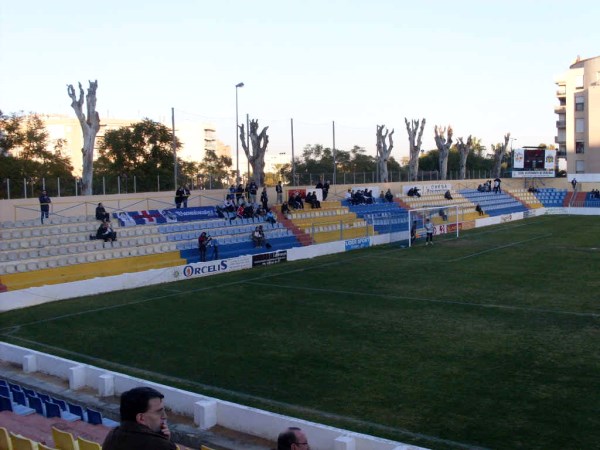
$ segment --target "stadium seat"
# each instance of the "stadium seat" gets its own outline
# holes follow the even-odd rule
[[[41,399],[36,396],[27,396],[28,401],[28,405],[29,407],[34,409],[36,413],[40,415],[45,416],[45,413],[44,406]]]
[[[104,418],[101,413],[95,410],[86,407],[87,419],[88,417],[88,423],[95,425],[103,425],[109,427],[115,427],[119,425],[119,423],[107,418]]]
[[[37,450],[37,443],[25,437],[15,434],[11,432],[10,434],[12,445],[13,450]]]
[[[77,450],[76,442],[72,434],[69,432],[61,430],[53,426],[52,431],[53,440],[56,448],[60,450]]]
[[[102,448],[100,444],[95,442],[90,441],[79,436],[77,439],[79,450],[102,450]]]
[[[66,409],[66,403],[61,400],[59,401],[53,398],[54,402],[45,402],[46,412],[46,417],[59,417],[67,421],[71,422],[81,420],[80,416],[72,413]]]
[[[78,416],[82,421],[86,421],[87,423],[87,418],[83,409],[81,406],[67,402],[67,407],[69,412],[73,414]]]
[[[0,411],[10,411],[18,415],[25,415],[34,414],[35,410],[27,406],[18,404],[12,402],[10,398],[2,396],[0,396]]]
[[[0,427],[0,450],[12,450],[12,442],[10,436],[10,435],[7,429],[3,427]]]
[[[38,450],[58,450],[53,447],[50,447],[46,445],[43,443],[39,442],[38,445]]]

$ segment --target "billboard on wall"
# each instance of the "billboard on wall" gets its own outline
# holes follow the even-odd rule
[[[554,177],[556,164],[556,151],[538,147],[530,148],[525,147],[513,150],[513,170],[512,174],[513,178],[536,177]]]

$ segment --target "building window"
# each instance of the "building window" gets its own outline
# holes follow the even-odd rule
[[[585,149],[584,142],[582,141],[576,141],[576,144],[575,151],[577,154],[581,154],[585,153]]]
[[[582,96],[576,96],[575,99],[575,110],[578,111],[583,111],[584,109],[584,97]]]
[[[584,76],[582,75],[577,75],[575,78],[575,88],[578,89],[583,89],[584,87]]]
[[[583,133],[585,131],[584,120],[583,118],[576,118],[575,121],[575,132],[579,133]]]
[[[576,173],[585,173],[585,161],[581,160],[577,160],[576,163]]]

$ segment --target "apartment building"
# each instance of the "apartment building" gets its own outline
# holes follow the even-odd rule
[[[206,150],[214,150],[218,156],[226,156],[231,157],[230,145],[226,145],[217,139],[215,127],[211,124],[195,121],[183,121],[176,125],[176,135],[182,143],[182,147],[178,152],[178,157],[184,160],[192,162],[200,162],[204,157]],[[82,156],[81,149],[83,145],[83,137],[79,122],[75,115],[71,116],[44,114],[40,116],[44,122],[51,142],[58,139],[66,139],[66,147],[65,152],[71,159],[75,174],[80,176],[82,169]],[[107,130],[113,130],[130,125],[141,120],[112,118],[101,118],[101,126],[96,141],[96,147]],[[164,124],[170,128],[171,124]],[[97,158],[98,152],[93,156]]]
[[[566,158],[568,178],[576,177],[578,181],[600,182],[600,56],[591,58],[585,59],[577,58],[566,73],[555,81],[557,88],[556,94],[559,104],[554,110],[558,116],[556,124],[557,130],[555,141],[558,147],[558,157]]]

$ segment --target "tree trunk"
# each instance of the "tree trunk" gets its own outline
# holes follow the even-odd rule
[[[421,149],[422,141],[422,137],[426,121],[424,117],[419,125],[419,120],[412,120],[412,125],[405,117],[405,122],[409,138],[409,149],[410,153],[409,166],[409,181],[417,181],[419,162],[419,156]]]
[[[79,85],[79,98],[76,97],[75,90],[72,85],[67,85],[68,94],[72,101],[71,105],[75,112],[82,128],[83,138],[82,158],[83,162],[82,173],[82,186],[81,190],[83,195],[92,195],[93,171],[93,162],[95,139],[100,127],[100,121],[98,113],[96,111],[96,92],[98,84],[97,80],[93,82],[89,80],[89,88],[85,97],[87,110],[87,117],[83,110],[84,91],[80,82]]]
[[[249,143],[247,142],[245,132],[244,125],[239,125],[241,143],[244,151],[252,168],[252,177],[258,186],[264,186],[265,177],[264,172],[265,163],[264,158],[269,141],[268,135],[266,133],[269,127],[264,127],[260,134],[258,132],[258,120],[250,120],[250,133],[249,137],[252,148],[252,156],[250,153]]]
[[[393,141],[392,137],[394,132],[394,128],[388,135],[388,130],[383,131],[386,125],[377,126],[377,161],[379,169],[379,182],[388,182],[388,163],[389,157],[393,148]],[[386,137],[388,137],[389,145],[386,142]]]
[[[465,145],[462,137],[458,138],[457,147],[459,151],[460,160],[459,165],[459,179],[464,180],[466,177],[466,164],[468,156],[472,148],[472,137],[470,134]]]
[[[434,128],[436,145],[439,151],[439,160],[440,180],[447,180],[447,166],[449,151],[452,144],[453,129],[449,125],[447,129],[447,137],[445,137],[446,132],[446,128],[435,126]]]
[[[510,133],[507,133],[504,137],[504,143],[502,144],[500,143],[496,145],[492,145],[492,149],[494,153],[494,164],[492,172],[492,178],[499,178],[501,174],[501,168],[502,160],[506,151],[510,138]]]

